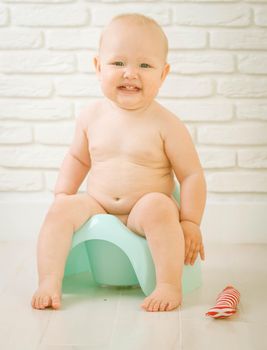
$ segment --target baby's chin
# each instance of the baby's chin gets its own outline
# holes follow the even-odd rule
[[[126,111],[132,112],[137,111],[135,112],[145,110],[148,106],[148,104],[142,104],[122,103],[117,103],[119,102],[115,103],[117,107]]]

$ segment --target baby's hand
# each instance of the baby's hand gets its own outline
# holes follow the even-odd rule
[[[200,229],[198,225],[192,222],[188,221],[181,221],[181,225],[183,230],[185,242],[185,263],[187,266],[190,262],[190,264],[193,265],[198,255],[199,253],[201,258],[203,261],[205,258],[204,247],[202,241],[202,237]]]

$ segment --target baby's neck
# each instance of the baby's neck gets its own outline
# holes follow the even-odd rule
[[[138,117],[143,117],[145,113],[150,113],[150,112],[154,107],[156,103],[157,102],[153,101],[150,103],[139,108],[133,109],[126,109],[122,108],[116,104],[112,101],[108,99],[106,99],[107,105],[109,108],[111,107],[113,111],[117,113],[117,114],[125,117],[125,116],[137,118]]]

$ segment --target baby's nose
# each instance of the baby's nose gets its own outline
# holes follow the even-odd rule
[[[134,67],[130,66],[126,66],[124,72],[124,77],[126,78],[130,78],[132,79],[137,78],[138,74],[137,69]]]

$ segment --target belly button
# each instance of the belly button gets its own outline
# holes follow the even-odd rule
[[[115,197],[115,201],[119,201],[121,199],[119,197]]]

